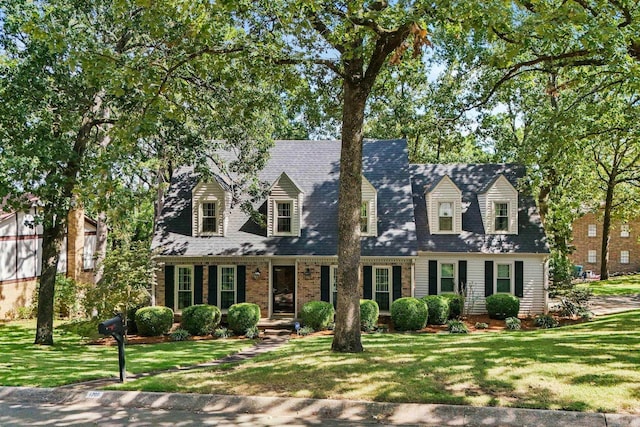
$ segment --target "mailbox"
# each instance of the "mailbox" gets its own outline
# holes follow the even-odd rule
[[[122,317],[119,313],[118,315],[110,319],[106,320],[102,322],[98,325],[98,333],[105,335],[111,335],[115,334],[120,335],[124,335],[125,329]]]

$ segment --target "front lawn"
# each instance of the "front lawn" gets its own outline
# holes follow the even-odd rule
[[[230,365],[194,372],[167,374],[131,382],[116,388],[135,390],[347,399],[361,399],[375,401],[436,403],[613,412],[640,413],[640,311],[603,317],[593,322],[556,329],[527,332],[520,331],[466,335],[430,334],[373,334],[362,337],[366,352],[358,354],[337,354],[330,351],[331,337],[318,337],[295,340],[275,352],[265,354],[240,365]]]
[[[33,344],[35,336],[35,321],[0,323],[0,386],[30,386],[51,387],[94,379],[115,377],[119,375],[117,346],[85,345],[79,335],[59,328],[54,329],[54,346],[42,346]],[[253,340],[208,340],[125,346],[127,372],[139,373],[195,364],[223,357],[253,345]]]
[[[632,295],[640,294],[640,275],[630,275],[626,276],[620,276],[601,281],[593,282],[579,286],[587,286],[592,290],[594,295],[601,296]]]

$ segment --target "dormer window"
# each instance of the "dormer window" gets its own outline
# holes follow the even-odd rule
[[[277,233],[291,233],[291,226],[292,202],[277,202]]]
[[[196,185],[192,192],[192,204],[193,208],[192,217],[192,230],[194,236],[223,236],[225,232],[226,220],[224,213],[224,206],[229,206],[230,200],[230,195],[219,181],[213,182],[202,182]]]
[[[453,231],[453,208],[451,202],[441,202],[438,209],[439,213],[439,231]]]
[[[268,236],[300,236],[302,225],[302,206],[304,194],[301,187],[292,180],[284,171],[272,185],[269,191],[267,233]]]
[[[202,220],[201,225],[201,233],[214,234],[218,232],[217,211],[215,202],[203,202],[201,205],[201,216]]]
[[[501,202],[497,202],[495,205],[495,231],[501,231],[505,232],[509,231],[509,207],[508,203]]]
[[[360,214],[360,226],[361,236],[365,237],[372,236],[377,236],[377,191],[369,181],[362,175],[361,193],[362,195]]]
[[[361,229],[361,233],[368,233],[369,226],[368,203],[366,202],[362,202],[361,207],[361,216],[360,221]]]

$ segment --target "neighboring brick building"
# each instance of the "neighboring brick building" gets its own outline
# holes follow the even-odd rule
[[[571,261],[576,265],[581,265],[585,271],[591,271],[595,274],[600,274],[602,249],[602,241],[603,231],[601,218],[593,213],[587,213],[573,222],[572,226],[573,234],[573,245],[576,249],[570,256]],[[627,223],[613,222],[610,232],[609,249],[609,273],[628,273],[640,271],[640,218]]]

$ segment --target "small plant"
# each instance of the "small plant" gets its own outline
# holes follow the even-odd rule
[[[389,329],[387,325],[380,325],[375,329],[375,333],[388,333],[389,331]]]
[[[571,316],[569,317],[580,316],[584,312],[589,311],[589,301],[592,296],[591,288],[574,286],[569,289],[559,292],[555,295],[560,301],[560,305],[559,314],[562,316]]]
[[[211,335],[213,332],[219,325],[221,317],[221,313],[218,307],[204,304],[199,304],[197,305],[190,306],[182,310],[181,328],[187,330],[191,335],[198,336],[202,336]]]
[[[463,295],[455,294],[443,294],[442,297],[448,300],[449,304],[449,318],[453,319],[461,317],[464,311],[464,303],[465,299]]]
[[[476,322],[475,324],[475,328],[478,329],[488,329],[489,325],[487,323],[481,322]]]
[[[314,329],[308,326],[304,326],[298,330],[298,335],[302,336],[306,336],[312,334],[314,331]]]
[[[520,306],[520,302],[518,298],[509,294],[496,294],[486,297],[486,309],[492,319],[496,319],[503,320],[509,317],[517,317]]]
[[[401,331],[412,331],[419,330],[425,327],[428,317],[428,309],[426,303],[419,299],[412,297],[403,297],[392,302],[391,309],[391,315],[395,329]]]
[[[435,295],[430,295],[422,298],[422,300],[427,304],[428,310],[428,324],[433,325],[444,325],[449,318],[450,311],[449,308],[449,299],[443,296]]]
[[[509,317],[505,319],[505,321],[507,329],[512,330],[520,330],[521,328],[521,320],[516,317]]]
[[[550,315],[548,314],[541,314],[537,316],[536,316],[534,320],[534,324],[539,327],[545,329],[554,328],[558,326],[559,324],[557,320]]]
[[[170,334],[171,341],[186,341],[191,336],[188,331],[184,329],[179,328],[175,330]]]
[[[334,331],[335,329],[335,322],[331,322],[331,323],[328,324],[330,325],[327,325],[327,330]]]
[[[135,318],[139,334],[143,336],[160,336],[168,333],[173,323],[174,312],[170,308],[158,306],[140,308],[136,313]]]
[[[587,309],[581,309],[583,310],[579,310],[578,315],[579,315],[581,319],[588,320],[592,320],[594,317],[594,313],[591,311]]]
[[[247,330],[245,333],[245,337],[249,339],[255,339],[259,337],[260,333],[260,332],[257,326],[247,329]]]
[[[257,326],[260,319],[260,308],[257,304],[251,303],[237,303],[239,304],[234,304],[229,308],[227,316],[227,321],[230,329],[237,335],[242,335],[249,329]]]
[[[376,301],[363,299],[360,302],[360,309],[361,329],[366,332],[370,332],[375,330],[378,321],[379,315],[379,307]]]
[[[231,331],[228,328],[224,327],[219,327],[221,328],[217,328],[214,332],[214,336],[221,339],[225,339],[230,337],[233,335]]]
[[[300,315],[304,325],[316,330],[323,330],[327,329],[328,325],[334,321],[335,310],[332,304],[328,302],[318,301],[310,301],[303,305]]]
[[[456,334],[466,334],[468,333],[468,329],[466,325],[463,321],[455,319],[452,319],[447,322],[448,329],[449,333]]]

